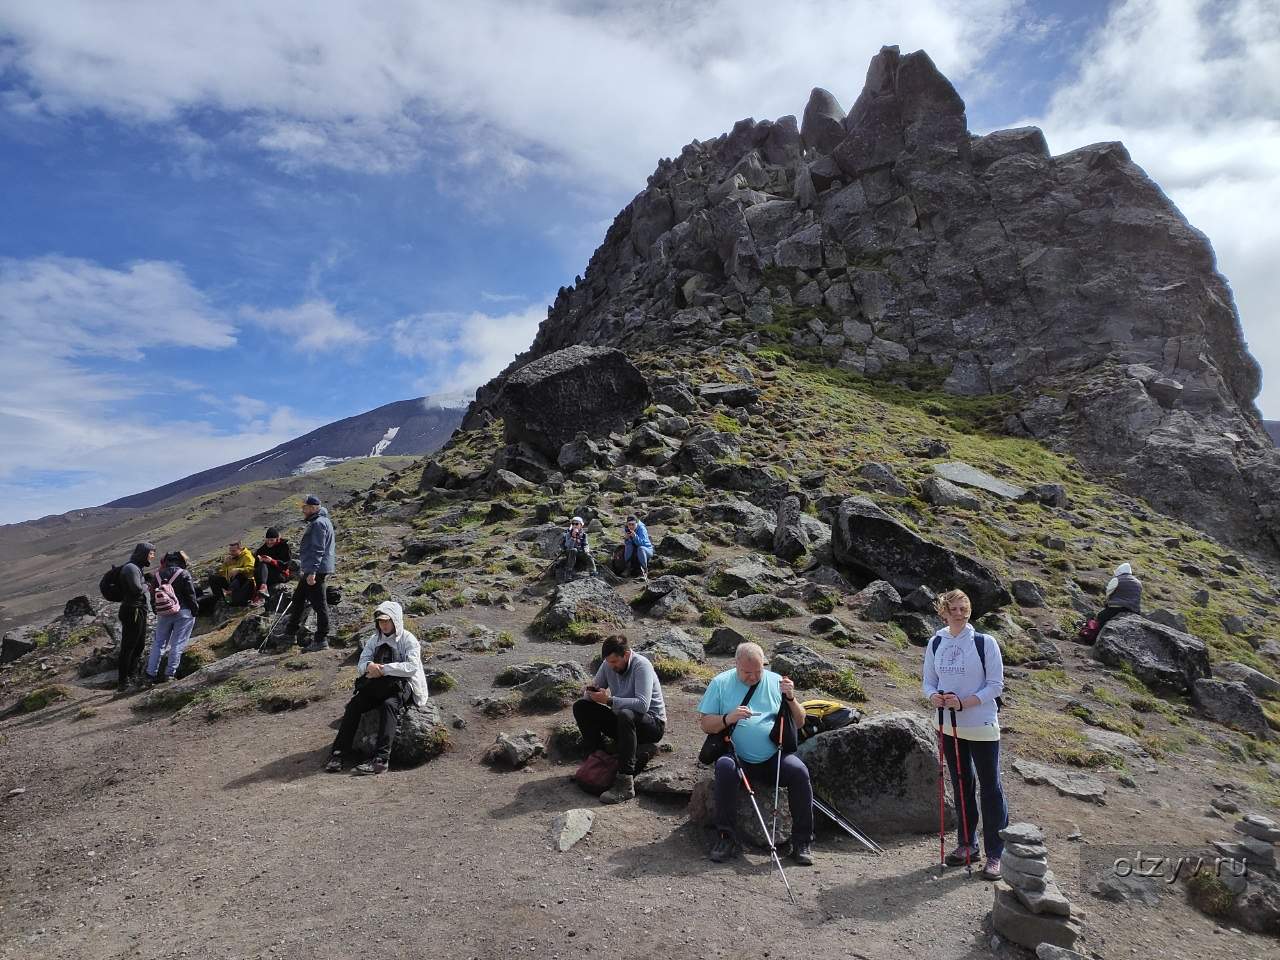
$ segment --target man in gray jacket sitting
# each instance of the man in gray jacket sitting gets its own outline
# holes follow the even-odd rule
[[[619,764],[618,775],[613,787],[599,797],[602,803],[617,804],[635,797],[634,779],[639,744],[657,744],[664,735],[666,716],[661,684],[651,663],[646,657],[630,650],[628,639],[622,635],[608,637],[602,644],[602,662],[591,685],[584,690],[584,698],[574,703],[573,711],[575,720],[581,732],[585,751],[589,754],[601,748],[603,735],[614,738]]]

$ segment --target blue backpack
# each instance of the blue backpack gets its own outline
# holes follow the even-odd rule
[[[990,636],[975,632],[974,636],[975,642],[975,649],[984,673],[984,681],[986,676],[985,648],[988,640],[994,640]],[[935,636],[932,641],[931,652],[935,657],[942,640],[942,636]],[[998,712],[1003,707],[1003,696],[998,696],[995,701]]]

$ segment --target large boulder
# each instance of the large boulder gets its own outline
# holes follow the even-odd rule
[[[631,607],[601,580],[593,577],[568,582],[558,586],[544,609],[534,620],[533,627],[539,634],[548,637],[555,637],[567,631],[573,636],[572,624],[594,624],[609,627],[622,627],[631,622],[633,618]],[[587,642],[594,642],[598,637],[585,631],[580,636]]]
[[[0,642],[0,664],[8,663],[14,661],[36,649],[37,645],[36,641],[30,637],[22,635],[20,631],[12,631],[5,634]]]
[[[834,560],[863,574],[887,581],[904,595],[925,583],[939,589],[960,588],[970,597],[976,617],[1010,602],[1010,595],[995,573],[980,561],[929,541],[910,530],[868,499],[853,496],[843,501],[837,510],[831,544]]]
[[[844,125],[846,113],[834,96],[824,88],[814,88],[804,110],[801,125],[801,137],[805,146],[824,154],[829,154],[846,136]]]
[[[767,836],[761,825],[761,817],[772,830],[773,822],[773,782],[771,778],[766,782],[751,781],[760,814],[758,817],[744,787],[739,786],[736,816],[736,832],[740,841],[753,847],[767,849],[769,845]],[[714,775],[708,771],[693,787],[688,808],[689,816],[693,822],[705,826],[715,825],[714,792]],[[780,846],[789,842],[793,825],[786,791],[782,791],[779,802],[776,843]]]
[[[637,418],[650,400],[650,389],[643,375],[620,350],[576,345],[550,353],[521,367],[508,376],[496,401],[504,421],[504,436],[508,443],[526,443],[552,460],[557,460],[564,445],[576,439],[579,432],[598,437],[613,431],[621,432],[629,422]]]
[[[86,595],[78,595],[71,598],[65,603],[62,618],[67,619],[96,615],[96,611],[92,600]]]
[[[646,636],[634,649],[649,659],[684,660],[700,663],[705,661],[706,655],[703,645],[678,627],[669,627],[657,633]]]
[[[688,586],[682,578],[668,575],[648,581],[643,591],[633,602],[635,613],[655,619],[670,619],[693,614],[695,606]]]
[[[1277,697],[1280,693],[1280,682],[1265,674],[1242,663],[1232,661],[1214,665],[1214,673],[1217,678],[1244,683],[1255,694],[1260,697]]]
[[[1126,616],[1113,619],[1104,625],[1092,649],[1093,657],[1104,664],[1117,668],[1127,665],[1139,679],[1154,689],[1182,693],[1191,693],[1196,681],[1211,675],[1206,645],[1193,636],[1138,616]]]
[[[781,675],[791,677],[799,688],[812,688],[817,686],[824,673],[834,673],[840,669],[839,665],[824,658],[808,646],[794,641],[784,641],[775,646],[768,668]]]
[[[541,663],[519,664],[506,668],[495,680],[495,684],[512,687],[519,697],[520,708],[527,710],[558,710],[570,705],[581,696],[583,686],[590,681],[590,674],[578,663],[571,660],[558,663]]]
[[[1254,694],[1245,683],[1219,679],[1201,678],[1195,680],[1192,693],[1195,706],[1210,719],[1229,727],[1243,731],[1264,740],[1270,739],[1271,734],[1266,715]]]
[[[446,726],[442,723],[439,709],[433,701],[428,701],[425,705],[407,704],[400,711],[398,728],[392,747],[390,761],[393,769],[419,765],[442,754],[449,747],[449,735]],[[377,709],[366,712],[362,717],[353,742],[354,753],[370,756],[375,752],[381,711]]]
[[[938,829],[936,734],[922,715],[902,712],[871,717],[858,723],[811,737],[799,746],[799,755],[808,767],[816,794],[865,831],[882,834],[901,832],[930,833]],[[948,823],[954,822],[954,809],[948,801],[946,812]]]
[[[804,556],[810,546],[810,539],[807,531],[801,522],[803,514],[799,498],[793,495],[783,497],[778,503],[776,513],[776,524],[773,547],[774,554],[784,561],[790,563]]]
[[[862,619],[874,622],[888,622],[902,610],[902,598],[892,584],[882,580],[875,580],[849,599],[847,603]]]

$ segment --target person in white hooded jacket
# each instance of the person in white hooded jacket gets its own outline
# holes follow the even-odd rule
[[[380,774],[386,772],[401,710],[408,702],[423,706],[428,701],[428,690],[421,658],[420,644],[414,634],[404,629],[402,607],[394,601],[384,601],[375,610],[375,631],[364,643],[358,665],[355,691],[346,706],[339,730],[325,765],[326,772],[340,772],[344,752],[350,751],[361,717],[368,711],[377,709],[382,712],[374,757],[354,768],[357,774]]]

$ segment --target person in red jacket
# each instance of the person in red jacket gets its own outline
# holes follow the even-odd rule
[[[293,576],[291,549],[287,541],[280,536],[277,528],[271,527],[266,530],[264,543],[257,549],[255,556],[255,575],[259,596],[265,599],[269,596],[270,588],[288,581]]]

